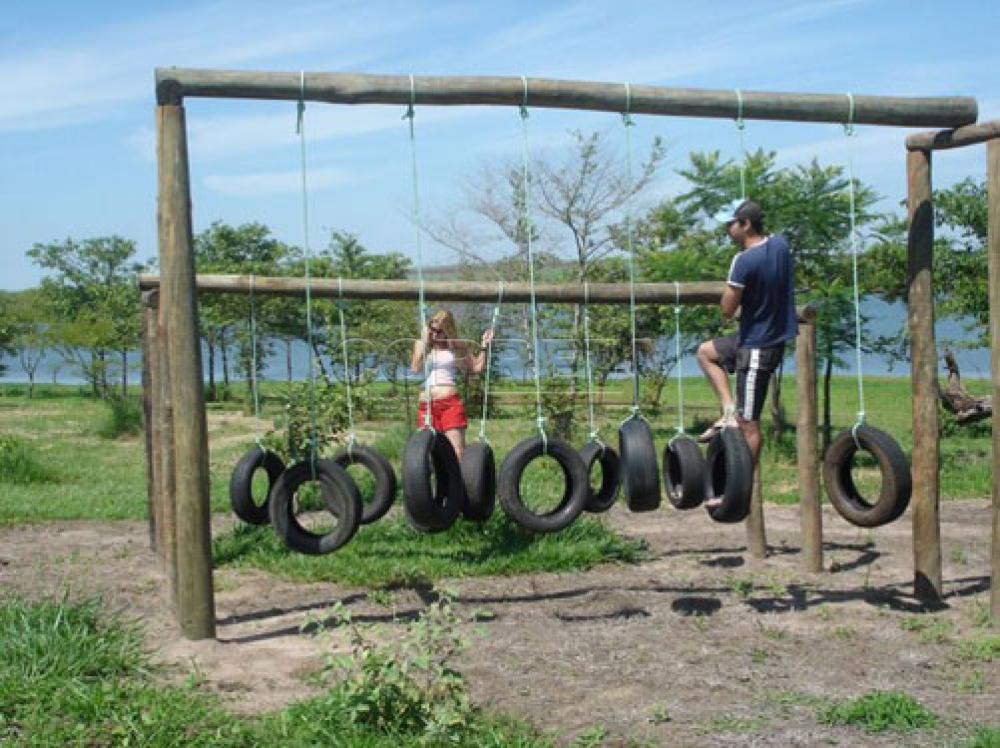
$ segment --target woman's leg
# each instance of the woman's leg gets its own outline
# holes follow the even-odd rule
[[[461,460],[464,449],[465,439],[465,427],[460,429],[449,429],[445,431],[445,435],[451,443],[454,449],[457,458],[460,462]]]

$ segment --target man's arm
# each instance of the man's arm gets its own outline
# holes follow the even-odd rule
[[[743,288],[738,286],[728,285],[721,298],[720,304],[723,315],[728,320],[733,317],[740,305],[743,292]]]

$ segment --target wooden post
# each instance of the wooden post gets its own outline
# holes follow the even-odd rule
[[[166,576],[170,602],[176,615],[178,608],[178,584],[176,516],[175,465],[173,415],[173,404],[170,385],[171,373],[166,353],[168,332],[163,307],[158,304],[154,355],[152,360],[156,367],[152,375],[157,384],[155,391],[158,417],[155,431],[159,439],[159,488],[161,528],[159,534],[160,556],[163,570]]]
[[[943,597],[939,512],[939,436],[937,362],[934,327],[932,272],[934,226],[932,199],[931,151],[907,151],[908,217],[908,322],[912,352],[911,376],[913,397],[912,414],[912,436],[914,593],[920,600],[930,603],[939,602]]]
[[[993,414],[992,419],[993,448],[992,493],[993,521],[992,525],[991,612],[994,625],[1000,625],[1000,140],[994,139],[989,142],[987,148],[989,287]]]
[[[750,511],[745,522],[749,552],[752,558],[762,559],[766,558],[767,552],[766,534],[763,511],[762,480],[760,463],[754,472]]]
[[[157,292],[143,292],[141,305],[142,329],[142,393],[147,492],[148,518],[150,547],[162,562],[162,548],[158,535],[162,530],[162,520],[159,515],[162,503],[157,493],[159,485],[159,438],[155,433],[157,420],[154,375],[155,368],[153,347],[156,339],[157,313],[152,301]]]
[[[796,344],[796,391],[797,411],[796,432],[797,460],[800,502],[800,517],[802,536],[802,564],[805,571],[815,573],[823,570],[822,532],[822,518],[819,483],[817,381],[816,350],[816,327],[813,322],[799,324],[799,332]]]
[[[170,373],[170,391],[174,412],[185,414],[173,422],[174,466],[177,554],[177,615],[182,634],[189,639],[213,638],[216,633],[212,571],[209,490],[208,446],[195,287],[188,159],[184,110],[182,106],[162,105],[157,107],[158,159],[158,223],[160,264],[162,275],[160,303],[165,326],[168,331],[165,353]]]

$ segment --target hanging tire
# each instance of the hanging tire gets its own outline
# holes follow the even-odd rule
[[[490,445],[485,442],[476,442],[467,446],[463,454],[460,465],[465,491],[466,498],[462,511],[465,518],[475,522],[487,522],[494,512],[496,492],[496,469],[494,453]]]
[[[362,513],[362,502],[356,485],[343,468],[329,459],[315,460],[314,466],[308,461],[299,462],[284,471],[273,487],[269,499],[269,511],[271,522],[277,534],[290,549],[309,555],[321,555],[330,553],[347,543],[357,531]],[[337,525],[327,533],[318,534],[302,526],[295,512],[294,499],[297,490],[304,484],[313,480],[314,473],[319,486],[325,508],[337,518]]]
[[[232,509],[239,519],[251,525],[263,525],[269,523],[268,497],[260,504],[255,503],[252,491],[253,474],[262,467],[268,475],[268,496],[286,466],[278,455],[256,445],[237,462],[230,479],[229,492]]]
[[[863,497],[856,487],[852,474],[853,458],[859,449],[851,430],[842,431],[830,445],[823,460],[823,477],[829,499],[840,515],[849,522],[860,527],[876,527],[895,521],[905,512],[910,500],[912,489],[912,479],[909,465],[905,455],[895,440],[885,432],[870,426],[861,426],[856,429],[857,440],[862,450],[867,451],[877,460],[882,479],[881,491],[874,503]]]
[[[589,491],[586,469],[578,452],[562,440],[548,439],[546,444],[539,436],[522,440],[507,454],[500,468],[498,487],[499,500],[506,514],[524,529],[539,533],[557,532],[569,526],[584,510]],[[564,475],[565,489],[560,503],[552,510],[543,514],[537,514],[524,503],[521,494],[521,478],[528,465],[544,453],[557,461]]]
[[[620,462],[617,452],[612,448],[599,442],[591,440],[580,449],[580,456],[584,464],[587,474],[587,488],[588,496],[585,506],[585,511],[592,513],[600,513],[608,511],[616,501],[620,483]],[[595,492],[590,485],[590,475],[595,462],[599,462],[602,476],[600,488]]]
[[[714,521],[724,523],[735,523],[744,520],[749,515],[753,485],[753,462],[751,452],[739,427],[726,427],[713,437],[707,450],[705,470],[705,497],[721,498],[721,503],[713,507],[706,506],[706,510]]]
[[[619,428],[619,436],[622,490],[628,507],[633,512],[653,511],[659,508],[661,502],[660,481],[658,463],[652,432],[647,422],[640,417],[632,417]]]
[[[701,505],[705,497],[706,462],[698,443],[689,437],[679,436],[666,445],[663,451],[663,482],[667,498],[674,507],[682,510],[691,509]]]
[[[452,526],[461,511],[466,499],[461,470],[452,445],[446,436],[428,429],[414,431],[404,449],[402,474],[404,506],[407,518],[412,526],[419,531],[432,533],[446,530]]]
[[[361,465],[369,471],[374,479],[374,488],[372,497],[368,502],[363,501],[363,510],[360,523],[365,524],[373,523],[385,515],[391,507],[395,499],[397,488],[396,474],[390,462],[373,448],[364,445],[354,444],[349,448],[338,451],[331,459],[346,470],[348,466],[356,464]]]

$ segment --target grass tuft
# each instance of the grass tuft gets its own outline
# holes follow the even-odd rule
[[[49,482],[54,480],[53,473],[37,460],[25,442],[16,437],[7,435],[0,435],[0,482],[17,485],[24,485]]]
[[[895,691],[871,691],[858,698],[837,704],[822,710],[819,714],[820,722],[830,725],[851,725],[861,727],[870,732],[905,731],[935,727],[939,719],[906,693]]]
[[[139,402],[131,398],[113,397],[106,401],[106,410],[97,428],[97,435],[105,439],[114,439],[122,436],[138,434],[142,428],[142,410]]]

